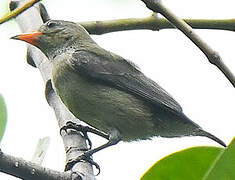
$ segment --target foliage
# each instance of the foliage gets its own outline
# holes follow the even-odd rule
[[[201,147],[195,147],[183,150],[172,154],[164,158],[157,162],[142,176],[141,180],[160,180],[164,179],[171,180],[197,180],[201,179],[205,180],[222,179],[230,180],[235,179],[235,155],[234,157],[235,151],[235,137],[227,148],[222,148],[205,146]]]
[[[0,94],[0,141],[1,141],[4,134],[7,122],[7,111],[5,103],[3,98]]]
[[[212,180],[216,179],[231,180],[235,179],[235,142],[235,138],[234,138],[228,147],[225,149],[223,151],[217,158],[213,165],[211,167],[208,172],[205,176],[203,180]]]

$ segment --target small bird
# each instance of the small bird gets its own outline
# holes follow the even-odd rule
[[[209,138],[226,147],[225,143],[213,135],[205,131],[198,125],[192,121],[184,114],[180,105],[162,88],[152,80],[147,77],[131,62],[117,55],[102,48],[91,38],[86,30],[81,25],[71,22],[59,20],[50,20],[41,26],[37,32],[27,34],[23,34],[12,37],[12,39],[22,40],[39,48],[48,58],[52,63],[52,84],[57,94],[69,110],[78,118],[94,128],[93,130],[98,134],[108,139],[107,143],[95,149],[88,150],[86,155],[90,155],[100,150],[117,143],[121,140],[126,142],[150,139],[155,136],[168,137],[166,138],[188,136],[204,136]]]

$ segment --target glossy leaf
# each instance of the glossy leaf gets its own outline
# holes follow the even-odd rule
[[[226,180],[234,180],[235,178],[235,137],[226,149],[220,154],[214,163],[211,167],[208,172],[205,176],[203,180],[213,180],[217,179]]]
[[[195,147],[183,150],[172,154],[162,159],[156,163],[142,176],[141,180],[194,180],[198,180],[202,179],[217,157],[222,151],[223,153],[223,148],[213,147],[201,146],[203,147]]]
[[[5,103],[3,98],[0,94],[0,141],[1,141],[5,131],[7,120],[7,111]]]

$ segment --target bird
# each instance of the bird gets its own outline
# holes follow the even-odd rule
[[[226,148],[226,144],[221,140],[203,129],[184,114],[181,106],[171,95],[155,82],[142,73],[140,69],[134,63],[99,46],[91,37],[84,27],[74,22],[59,20],[50,20],[41,26],[38,30],[31,33],[22,34],[12,37],[12,39],[21,40],[39,48],[46,56],[52,64],[52,76],[51,81],[56,93],[65,105],[73,115],[90,126],[90,131],[98,134],[107,139],[108,142],[98,147],[87,151],[86,155],[90,155],[105,148],[118,143],[120,141],[128,142],[151,139],[157,136],[169,138],[175,137],[192,136],[201,136],[208,137]],[[70,126],[75,128],[76,124],[70,124]]]

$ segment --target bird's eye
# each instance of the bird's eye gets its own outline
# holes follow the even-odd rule
[[[48,21],[46,24],[46,25],[48,28],[52,28],[56,26],[58,24],[56,22],[52,21]]]

